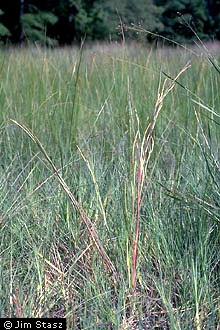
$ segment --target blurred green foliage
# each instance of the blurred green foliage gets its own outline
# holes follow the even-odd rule
[[[0,21],[0,42],[6,38],[10,36],[10,32]],[[0,8],[0,19],[3,14],[3,12]]]
[[[9,5],[2,3],[0,6],[0,39],[4,42],[8,41],[12,43],[21,43],[25,41],[42,43],[50,46],[70,44],[81,41],[85,36],[87,40],[121,40],[122,36],[127,39],[144,40],[151,39],[146,34],[138,33],[132,27],[137,26],[151,32],[182,43],[191,42],[195,34],[204,40],[220,39],[220,1],[206,0],[141,0],[137,1],[133,0],[122,0],[119,2],[115,0],[49,0],[45,1],[41,0],[21,0],[16,2],[13,11]]]

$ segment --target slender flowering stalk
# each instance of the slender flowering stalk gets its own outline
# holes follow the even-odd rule
[[[56,167],[48,155],[45,149],[39,140],[28,128],[14,120],[11,119],[12,122],[23,130],[30,138],[34,143],[36,143],[46,159],[51,166],[61,186],[66,194],[70,200],[74,208],[78,211],[81,216],[82,220],[89,232],[91,237],[94,242],[96,247],[102,258],[106,266],[113,276],[115,281],[119,280],[118,279],[118,275],[115,268],[105,250],[100,240],[98,235],[95,230],[91,219],[87,216],[81,205],[78,202],[70,190],[68,186],[64,180],[59,173],[58,169]]]
[[[144,195],[143,190],[148,166],[150,158],[154,148],[154,143],[153,134],[158,117],[161,110],[163,106],[163,102],[166,96],[172,91],[176,84],[177,79],[188,69],[190,68],[190,63],[187,63],[167,87],[168,80],[166,78],[162,86],[161,91],[158,92],[158,96],[156,101],[152,118],[151,122],[147,126],[142,139],[140,138],[139,125],[139,118],[138,121],[138,131],[136,134],[133,149],[133,151],[136,147],[137,154],[138,156],[136,174],[136,211],[133,216],[135,220],[135,231],[133,240],[132,245],[132,257],[131,255],[132,263],[131,275],[132,277],[131,281],[132,287],[132,293],[135,297],[136,293],[137,281],[138,251],[138,247],[140,230],[140,221],[142,205]]]

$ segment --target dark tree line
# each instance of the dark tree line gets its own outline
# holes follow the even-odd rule
[[[122,31],[128,39],[152,39],[152,36],[141,33],[137,34],[135,29],[125,28],[126,27],[138,26],[152,32],[180,42],[186,42],[191,40],[195,35],[193,29],[201,39],[220,39],[220,0],[127,0],[16,0],[0,0],[0,43],[7,43],[20,44],[26,42],[37,42],[41,44],[46,44],[51,46],[69,44],[79,41],[84,37],[88,40],[114,40],[121,39]]]

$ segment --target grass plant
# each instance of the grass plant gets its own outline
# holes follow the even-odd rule
[[[169,48],[152,49],[138,45],[95,45],[79,50],[75,48],[49,49],[32,48],[0,50],[0,78],[0,208],[0,317],[67,317],[68,329],[144,329],[196,329],[217,329],[220,325],[219,302],[219,227],[220,215],[219,112],[220,107],[218,57],[214,58],[205,50],[205,55],[201,54],[201,49]]]

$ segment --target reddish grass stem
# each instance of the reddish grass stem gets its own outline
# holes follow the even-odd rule
[[[171,83],[167,86],[167,78],[164,82],[162,86],[161,91],[158,92],[158,96],[155,105],[151,122],[147,125],[142,140],[140,137],[139,127],[136,136],[139,138],[134,140],[134,146],[136,147],[138,156],[136,176],[136,211],[134,216],[135,222],[135,229],[134,236],[132,244],[132,252],[131,258],[132,262],[131,271],[131,276],[132,294],[133,298],[136,294],[137,280],[138,253],[139,242],[140,228],[141,220],[140,222],[142,204],[143,200],[143,187],[146,175],[146,172],[150,158],[152,152],[154,147],[154,143],[153,134],[157,120],[159,114],[162,108],[165,97],[172,91],[176,84],[178,79],[186,70],[190,68],[190,63],[187,63],[180,71],[174,79],[171,79]]]
[[[16,121],[11,119],[12,122],[22,129],[39,148],[48,162],[51,166],[62,188],[68,197],[72,205],[79,213],[81,217],[83,222],[88,230],[91,237],[97,248],[97,249],[101,256],[103,261],[107,268],[112,274],[115,281],[119,280],[118,279],[118,275],[116,270],[114,266],[106,252],[101,242],[97,233],[94,228],[92,221],[86,214],[82,207],[78,202],[70,190],[68,186],[64,180],[59,173],[58,169],[56,167],[48,155],[45,149],[39,140],[28,128],[23,125],[20,124]]]

